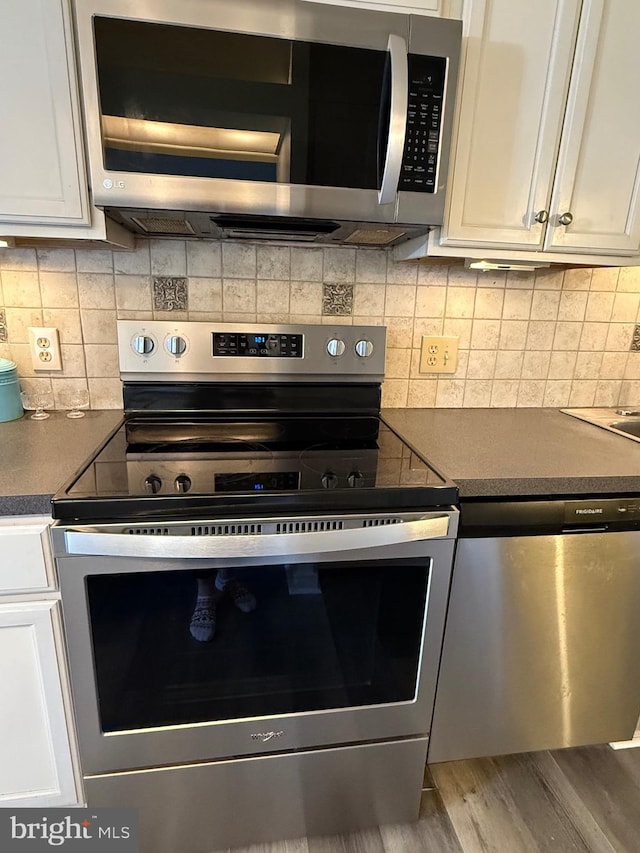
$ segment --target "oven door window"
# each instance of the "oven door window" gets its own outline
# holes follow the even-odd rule
[[[94,21],[105,168],[112,171],[261,181],[332,187],[378,189],[378,140],[386,51],[341,46],[203,29],[180,27],[97,16]]]
[[[174,571],[88,576],[87,589],[101,727],[107,732],[412,701],[416,694],[431,561],[425,558],[364,563],[296,564],[206,572]]]

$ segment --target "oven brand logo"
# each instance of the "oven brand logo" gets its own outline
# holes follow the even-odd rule
[[[251,740],[259,740],[262,742],[267,742],[273,739],[278,738],[284,735],[283,729],[278,731],[272,731],[259,733],[255,733],[251,734]]]
[[[139,847],[138,817],[136,809],[116,808],[97,809],[75,809],[71,812],[61,809],[38,810],[34,809],[0,810],[0,851],[22,851],[28,853],[62,848],[65,852],[70,851],[112,851],[116,853],[138,853]]]
[[[586,508],[582,509],[575,509],[576,514],[590,515],[601,514],[603,513],[603,508]]]

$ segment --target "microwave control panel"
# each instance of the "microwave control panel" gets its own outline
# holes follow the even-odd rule
[[[408,56],[409,88],[406,132],[400,177],[398,188],[405,191],[435,193],[437,186],[438,168],[447,63],[445,57],[434,57],[412,54]]]

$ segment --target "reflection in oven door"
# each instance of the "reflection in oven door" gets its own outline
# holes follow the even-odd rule
[[[411,701],[415,694],[429,572],[427,561],[401,560],[355,564],[260,566],[243,570],[178,571],[88,576],[87,589],[101,727],[104,733]]]

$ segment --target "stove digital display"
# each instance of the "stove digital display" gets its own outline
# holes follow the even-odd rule
[[[303,354],[303,334],[288,334],[266,333],[259,334],[231,333],[216,333],[212,334],[212,348],[213,356],[302,358]]]
[[[269,473],[233,474],[216,474],[215,479],[215,492],[246,492],[281,491],[298,490],[300,486],[299,472],[271,472]]]

